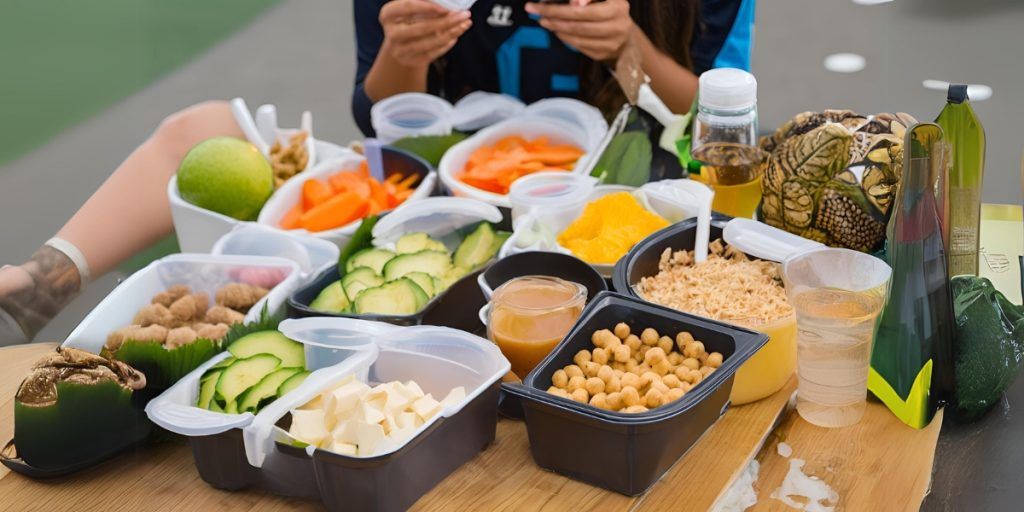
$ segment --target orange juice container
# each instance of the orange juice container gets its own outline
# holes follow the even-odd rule
[[[495,342],[511,364],[512,371],[522,379],[550,353],[569,331],[579,317],[587,299],[587,289],[580,284],[548,276],[525,276],[508,281],[495,290],[491,298],[488,315],[488,337]]]
[[[736,374],[730,398],[734,405],[740,405],[760,400],[773,394],[782,388],[794,373],[797,361],[797,344],[796,340],[797,326],[795,314],[791,312],[786,316],[768,321],[757,319],[728,320],[732,323],[767,334],[770,340],[739,368]]]

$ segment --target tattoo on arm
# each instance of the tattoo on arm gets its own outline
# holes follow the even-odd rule
[[[0,295],[0,307],[16,320],[30,339],[80,293],[82,286],[82,281],[77,268],[71,259],[62,252],[49,246],[43,246],[35,252],[29,261],[20,266],[31,278],[33,282],[32,286],[25,287]]]

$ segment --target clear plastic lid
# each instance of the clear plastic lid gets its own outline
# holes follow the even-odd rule
[[[750,109],[756,105],[757,91],[757,83],[755,77],[749,72],[735,68],[719,68],[704,72],[699,79],[699,104],[701,108],[722,111],[741,111]]]
[[[502,214],[497,207],[474,199],[451,197],[432,197],[404,204],[379,220],[373,230],[374,244],[380,246],[392,244],[407,233],[422,232],[432,237],[443,241],[446,236],[459,229],[481,221],[496,223],[502,221]]]
[[[465,96],[455,103],[451,121],[453,128],[462,131],[474,131],[503,121],[523,111],[525,104],[517,98],[508,95],[481,91],[475,91]]]
[[[245,255],[281,257],[294,261],[303,273],[309,274],[327,265],[336,263],[339,253],[337,246],[325,240],[284,231],[255,223],[242,223],[218,240],[210,253],[216,255]]]
[[[392,96],[377,103],[371,108],[371,122],[378,137],[384,144],[409,136],[446,135],[451,132],[451,119],[453,107],[449,102],[436,96],[422,93],[406,93]]]
[[[563,172],[540,172],[517,179],[510,187],[509,197],[512,207],[513,221],[520,215],[539,209],[557,209],[574,208],[586,202],[598,181],[595,177]]]

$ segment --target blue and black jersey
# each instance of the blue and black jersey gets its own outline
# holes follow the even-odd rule
[[[556,36],[539,25],[525,10],[523,0],[478,0],[471,9],[473,25],[458,41],[449,53],[431,68],[428,74],[428,92],[445,98],[453,102],[473,91],[499,92],[517,97],[526,103],[557,96],[578,97],[580,90],[579,72],[581,60],[588,58],[563,43]],[[749,70],[755,0],[700,0],[698,23],[691,46],[691,56],[696,74],[715,67],[737,67]],[[371,101],[364,92],[363,83],[383,43],[384,33],[379,20],[380,9],[387,0],[354,0],[358,64],[352,101],[353,114],[363,134],[373,134],[370,119]]]

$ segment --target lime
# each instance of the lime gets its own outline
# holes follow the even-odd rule
[[[267,158],[251,143],[234,137],[217,137],[199,143],[186,154],[177,171],[177,185],[181,197],[191,204],[241,220],[254,220],[273,191],[274,186],[273,171]]]

